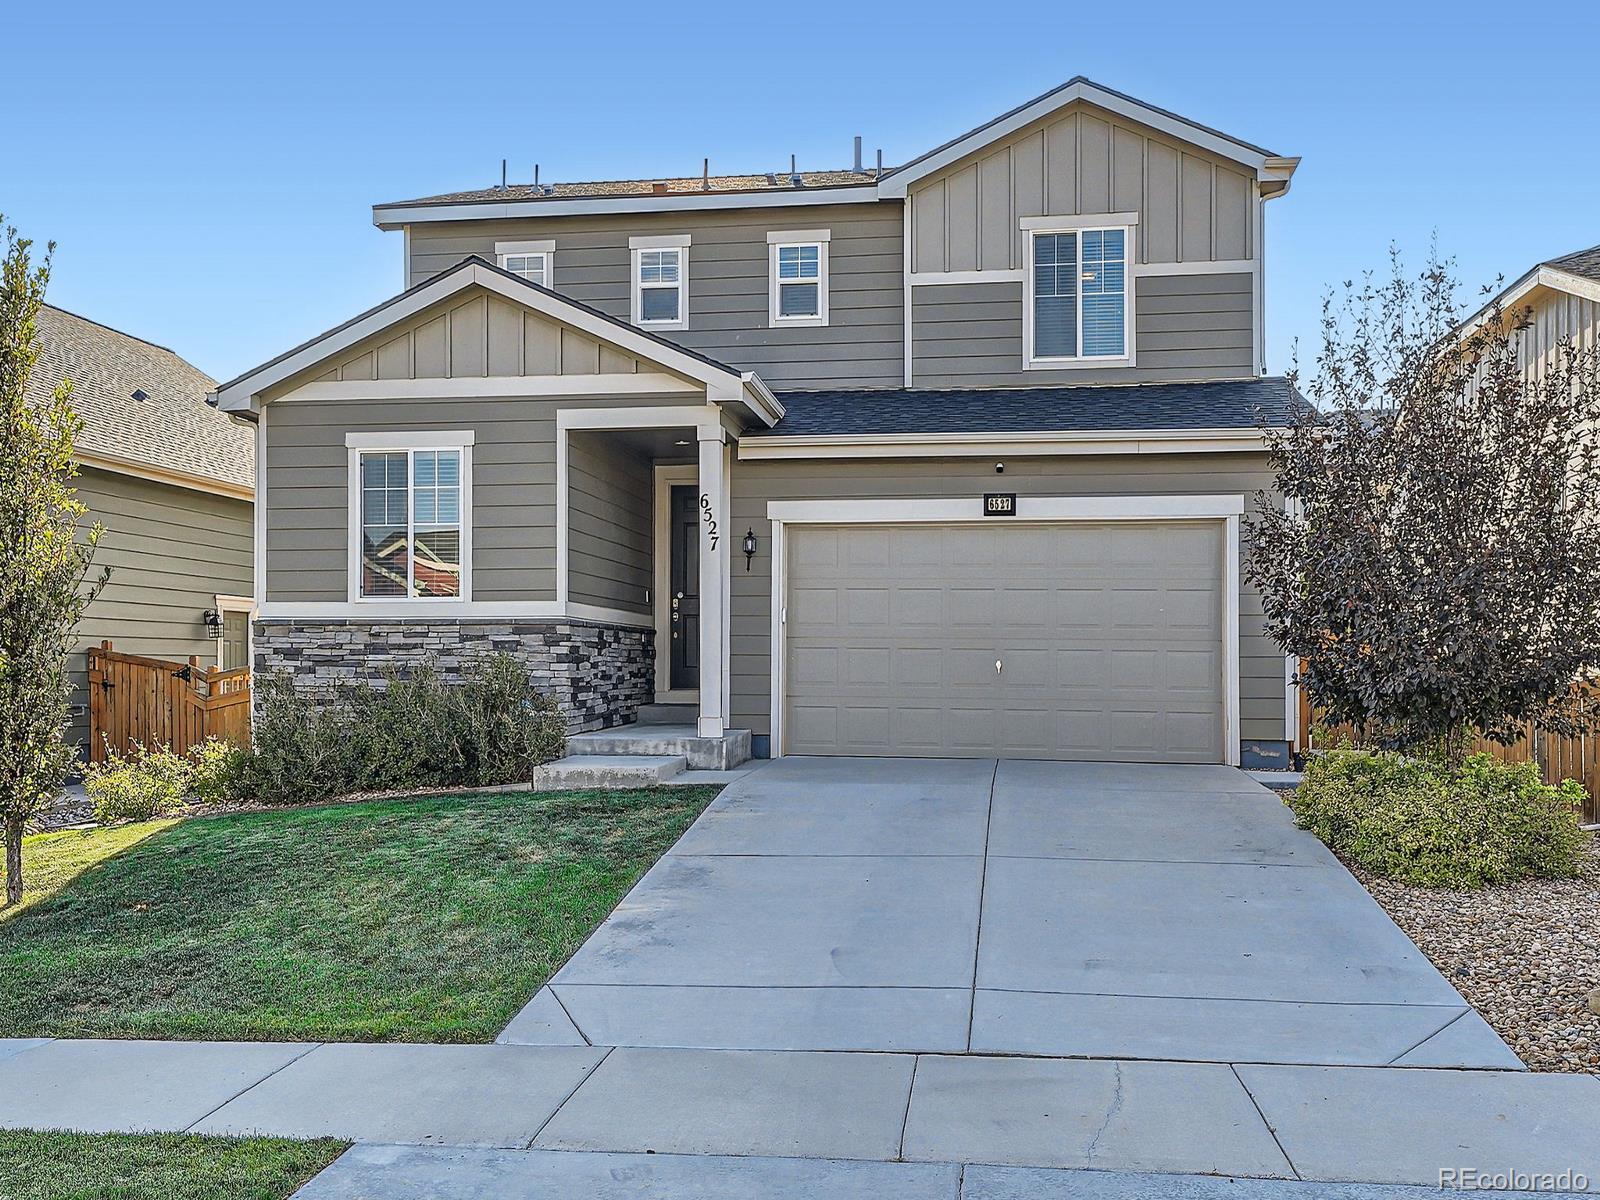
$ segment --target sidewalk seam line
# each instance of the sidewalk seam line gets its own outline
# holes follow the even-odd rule
[[[323,1041],[312,1044],[304,1051],[246,1086],[207,1112],[185,1127],[181,1132],[188,1132],[233,1102],[289,1067],[300,1061],[314,1051],[328,1044]]]
[[[913,1057],[913,1065],[909,1083],[905,1110],[902,1119],[902,1125],[898,1142],[895,1161],[904,1162],[905,1141],[909,1122],[909,1115],[913,1099],[916,1075],[922,1055],[919,1053]]]
[[[1305,1179],[1283,1145],[1276,1130],[1266,1116],[1254,1094],[1240,1075],[1235,1064],[1229,1063],[1229,1069],[1240,1084],[1282,1156],[1297,1180]]]
[[[613,1053],[617,1047],[609,1047],[601,1057],[579,1080],[545,1120],[539,1124],[529,1139],[522,1147],[526,1150],[533,1149],[533,1144],[546,1128],[565,1107],[582,1087]]]
[[[994,800],[1000,760],[996,758],[990,783],[982,857],[980,865],[980,886],[977,907],[972,976],[966,1046],[967,1053],[971,1053],[975,1020],[976,998],[978,990],[978,970],[981,952],[982,923],[987,879],[987,872],[994,806]]]
[[[1440,1035],[1467,1016],[1468,1012],[1475,1011],[1469,1006],[1465,1006],[1455,1016],[1411,1046],[1404,1050],[1389,1061],[1387,1065],[1392,1066],[1436,1037]]]
[[[587,1046],[593,1047],[594,1044],[572,1015],[562,999],[551,984],[545,984],[547,988],[568,1020]]]

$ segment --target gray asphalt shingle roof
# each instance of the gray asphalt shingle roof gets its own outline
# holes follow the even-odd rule
[[[1600,245],[1598,245],[1557,258],[1549,260],[1544,264],[1588,279],[1600,281]]]
[[[744,437],[767,437],[866,434],[1052,432],[1252,428],[1286,423],[1296,404],[1296,394],[1285,377],[1246,380],[1117,386],[1040,387],[1013,389],[908,389],[800,391],[777,393],[786,415],[772,430],[749,430]]]
[[[543,201],[640,196],[734,192],[749,193],[797,190],[788,171],[771,173],[651,178],[542,184],[526,183],[458,191],[378,205],[383,208],[503,201]],[[828,170],[800,172],[800,189],[865,186],[878,182],[872,171]]]
[[[35,322],[40,356],[29,378],[28,395],[39,401],[49,396],[64,377],[73,383],[72,403],[85,423],[78,440],[79,449],[236,486],[254,487],[254,442],[252,432],[205,403],[205,395],[216,385],[211,378],[172,351],[57,308],[44,306]],[[144,392],[145,399],[133,399],[135,390]]]

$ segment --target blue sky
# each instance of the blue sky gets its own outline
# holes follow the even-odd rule
[[[52,302],[172,348],[224,380],[399,290],[402,239],[370,225],[372,203],[495,183],[504,156],[514,178],[585,179],[696,173],[705,154],[716,171],[775,169],[795,153],[804,168],[847,166],[853,134],[898,163],[1079,73],[1303,162],[1289,196],[1268,206],[1268,366],[1285,370],[1293,338],[1314,339],[1323,287],[1383,263],[1391,239],[1419,260],[1433,235],[1472,284],[1519,274],[1536,261],[1600,242],[1600,169],[1591,78],[1546,59],[1552,31],[1587,62],[1600,31],[1600,5],[1568,3],[1530,39],[1531,15],[1474,3],[1212,4],[922,4],[908,23],[895,4],[505,4],[392,0],[380,6],[286,1],[260,5],[83,3],[18,5],[6,15],[7,109],[22,106],[0,174],[0,211],[27,236],[58,242]]]

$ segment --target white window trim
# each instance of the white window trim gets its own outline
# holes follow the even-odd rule
[[[686,330],[688,326],[690,271],[690,236],[686,234],[673,235],[635,236],[629,238],[630,258],[630,305],[631,323],[643,329],[658,330]],[[679,261],[679,277],[676,285],[653,284],[647,285],[641,282],[641,251],[662,249],[677,249]],[[644,320],[642,316],[642,293],[645,288],[664,288],[675,285],[679,293],[678,318],[671,320]]]
[[[496,241],[495,246],[498,267],[508,270],[507,259],[514,256],[538,257],[542,259],[543,287],[553,287],[554,254],[556,247],[555,239],[538,239],[540,240]]]
[[[1023,370],[1092,369],[1098,367],[1118,368],[1136,366],[1134,302],[1137,221],[1121,223],[1132,214],[1111,214],[1111,221],[1106,216],[1069,218],[1023,218],[1021,222],[1026,249],[1023,279]],[[1088,231],[1121,231],[1124,235],[1124,342],[1122,355],[1104,356],[1039,357],[1034,354],[1034,267],[1035,239],[1040,234],[1072,233],[1079,235],[1077,245],[1081,264],[1081,234]],[[1081,277],[1076,288],[1078,345],[1081,351],[1083,332],[1083,294]]]
[[[1224,529],[1221,575],[1223,594],[1222,636],[1224,665],[1223,693],[1222,762],[1238,767],[1241,753],[1240,572],[1240,528],[1246,505],[1243,494],[1204,495],[1060,496],[1019,496],[1015,524],[1171,520],[1217,521]],[[835,525],[994,524],[983,516],[981,497],[846,501],[769,501],[766,510],[770,525],[771,583],[770,606],[770,755],[774,758],[784,757],[786,678],[785,674],[788,579],[786,528],[792,525]]]
[[[769,232],[769,326],[774,328],[793,327],[826,327],[829,323],[829,252],[830,230],[811,230],[809,231]],[[779,303],[781,282],[779,278],[778,260],[780,250],[786,248],[802,248],[814,245],[818,253],[818,310],[815,315],[797,316],[781,316]],[[795,280],[800,283],[809,281]]]
[[[471,602],[472,570],[472,448],[476,439],[473,431],[350,432],[346,435],[348,508],[347,602],[364,610],[370,607],[409,610],[421,608],[449,610],[462,608]],[[460,594],[456,597],[362,596],[361,588],[362,495],[360,461],[361,453],[385,451],[427,452],[432,451],[458,451],[460,455],[460,532],[461,576]],[[411,520],[411,469],[408,463],[407,491],[408,527]]]

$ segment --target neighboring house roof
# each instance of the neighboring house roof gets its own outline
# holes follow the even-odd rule
[[[904,198],[908,185],[1070,104],[1083,101],[1161,131],[1252,169],[1263,182],[1263,194],[1269,197],[1286,192],[1299,159],[1274,155],[1269,151],[1079,76],[879,176],[874,169],[800,172],[798,185],[788,172],[618,180],[601,182],[509,185],[441,194],[374,205],[373,220],[380,228],[395,229],[412,223],[482,217],[524,217],[571,212],[717,208],[875,201]]]
[[[1242,380],[1141,385],[966,389],[835,390],[779,393],[786,415],[773,429],[749,431],[746,438],[779,439],[787,437],[918,434],[1006,434],[1024,432],[1125,432],[1216,430],[1252,430],[1288,424],[1297,402],[1295,391],[1285,377]]]
[[[251,431],[206,404],[205,398],[215,381],[171,350],[52,306],[43,306],[35,323],[40,354],[27,383],[29,397],[42,402],[64,378],[72,383],[72,404],[85,423],[74,454],[80,463],[187,484],[210,485],[216,489],[248,498],[254,488],[254,440]]]
[[[531,281],[474,255],[224,384],[214,386],[209,397],[224,411],[255,412],[261,392],[307,371],[336,354],[474,285],[501,295],[706,385],[709,400],[739,399],[761,420],[770,424],[783,412],[765,383],[755,373],[742,371]]]
[[[1547,260],[1543,265],[1591,280],[1600,281],[1600,245],[1598,245],[1557,258]]]
[[[1504,312],[1518,305],[1538,288],[1546,288],[1600,303],[1600,244],[1589,248],[1546,260],[1529,269],[1495,297]],[[1483,305],[1461,324],[1460,329],[1463,333],[1476,327],[1495,301]]]

